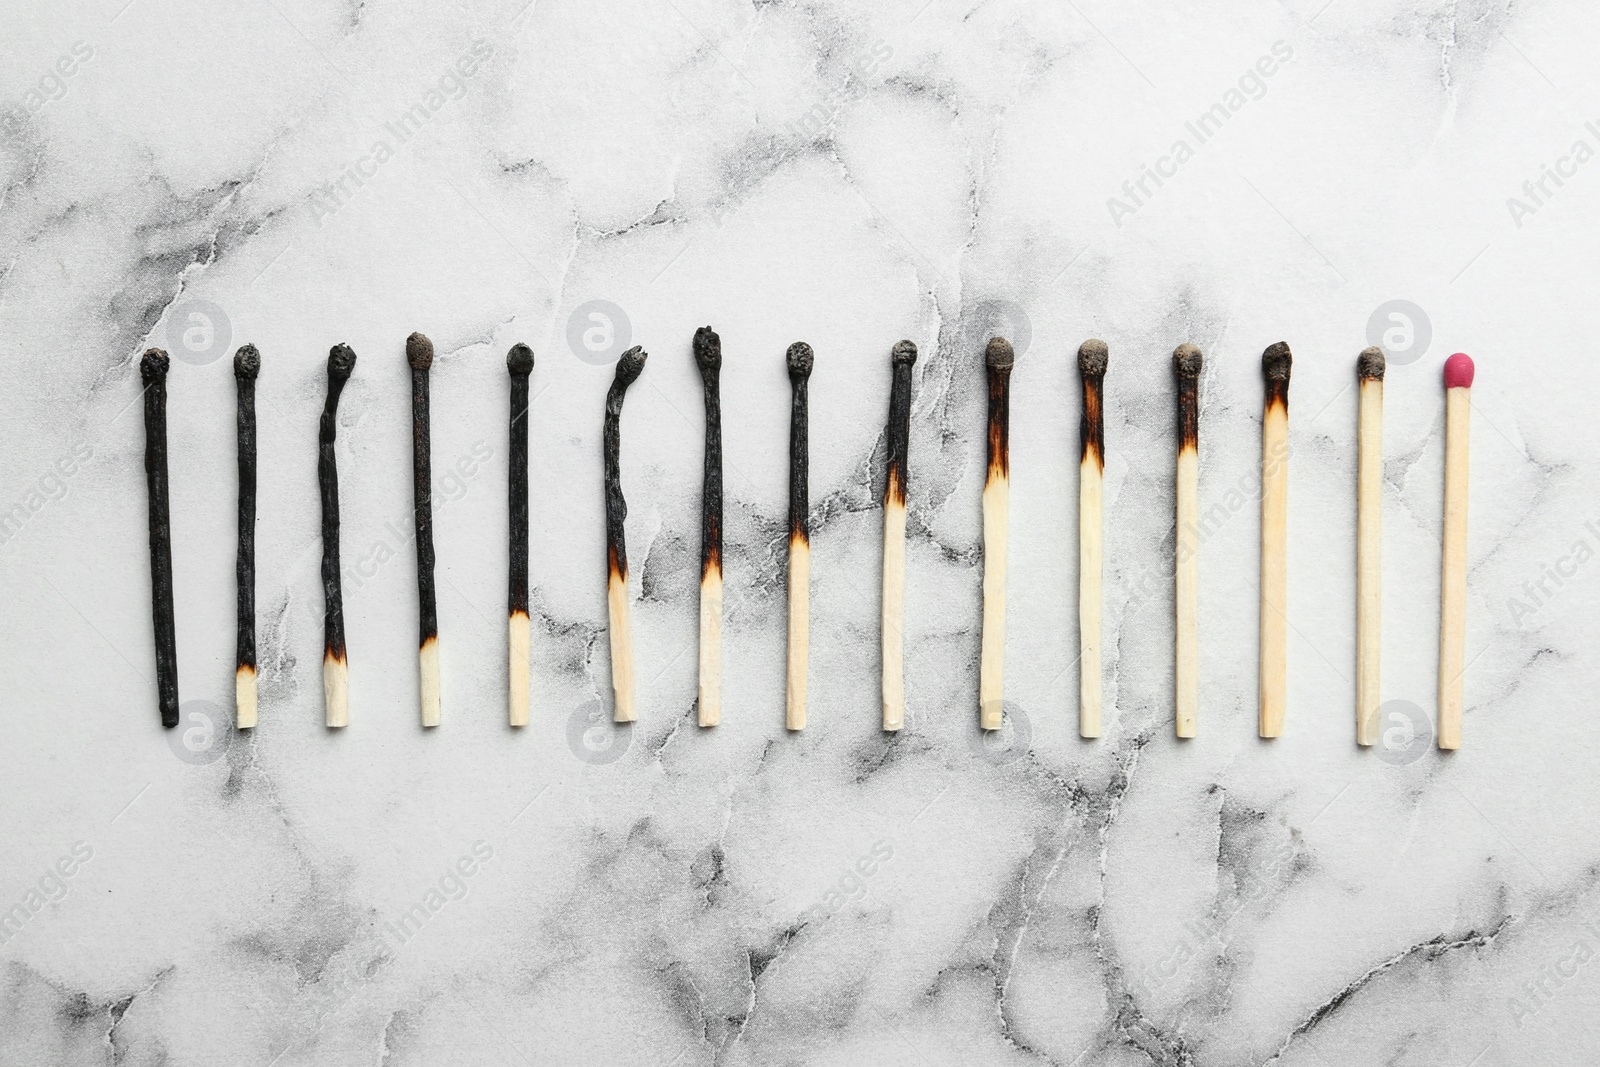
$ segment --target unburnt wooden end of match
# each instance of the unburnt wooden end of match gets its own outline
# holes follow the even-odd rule
[[[431,450],[429,373],[434,354],[431,340],[419,332],[413,332],[406,341],[406,357],[412,371],[414,511],[419,599],[419,696],[421,725],[426,728],[440,725],[440,665],[435,580],[435,553],[432,528]]]
[[[627,389],[642,372],[648,354],[635,345],[620,356],[607,396],[603,429],[603,450],[608,572],[607,599],[614,700],[614,722],[633,722],[637,719],[635,666],[631,628],[624,526],[627,510],[620,481],[620,417]]]
[[[697,329],[693,342],[693,354],[704,385],[705,427],[702,521],[698,686],[698,724],[702,727],[716,726],[720,721],[720,684],[722,653],[722,530],[723,512],[719,377],[722,360],[719,336],[708,326]]]
[[[526,344],[518,343],[507,352],[507,367],[510,378],[509,471],[508,484],[509,547],[508,643],[509,665],[508,719],[511,727],[527,725],[529,706],[529,662],[530,646],[529,587],[529,512],[528,489],[529,437],[528,419],[530,375],[534,364],[534,354]]]
[[[1471,391],[1475,370],[1472,359],[1464,353],[1455,353],[1445,362],[1446,420],[1444,512],[1441,578],[1441,606],[1438,711],[1438,747],[1447,751],[1460,748],[1461,724],[1464,698],[1466,581],[1467,573],[1467,520],[1469,477]]]
[[[318,472],[322,514],[322,546],[321,573],[325,602],[325,643],[323,669],[326,727],[341,728],[348,725],[348,668],[343,614],[339,543],[340,525],[337,470],[335,452],[337,407],[343,389],[353,370],[357,356],[347,345],[339,344],[331,348],[327,366],[328,391],[319,426],[319,451]]]
[[[1175,626],[1175,736],[1186,739],[1196,736],[1199,688],[1198,655],[1198,561],[1199,539],[1198,454],[1198,386],[1204,360],[1199,348],[1191,344],[1180,344],[1172,353],[1177,392],[1178,444],[1176,467]]]
[[[145,468],[147,477],[149,546],[151,562],[152,615],[157,677],[158,702],[163,728],[173,728],[179,723],[179,704],[175,634],[166,430],[167,376],[170,366],[168,353],[153,347],[142,354],[140,368],[143,390],[145,425]]]
[[[1013,345],[1002,337],[989,339],[985,354],[988,383],[987,472],[982,496],[984,560],[983,599],[980,675],[980,727],[984,730],[1000,730],[1003,719],[1007,556],[1009,492],[1009,383],[1015,359]]]
[[[808,385],[814,359],[812,348],[804,342],[795,342],[786,352],[788,373],[792,384],[790,451],[788,583],[788,631],[786,697],[786,728],[795,732],[806,727],[809,629]]]
[[[1286,342],[1278,342],[1265,349],[1262,360],[1264,385],[1259,622],[1259,737],[1274,738],[1282,734],[1286,701],[1286,536],[1289,438],[1288,433],[1288,394],[1292,355]]]
[[[1381,696],[1381,553],[1383,442],[1383,387],[1386,363],[1382,348],[1370,347],[1360,353],[1357,363],[1359,386],[1357,518],[1357,589],[1356,736],[1358,745],[1370,746],[1377,742]]]
[[[1108,365],[1108,348],[1104,341],[1090,339],[1081,344],[1078,355],[1083,401],[1081,439],[1079,521],[1080,530],[1079,613],[1080,651],[1080,737],[1099,738],[1102,730],[1102,690],[1101,663],[1102,613],[1104,433],[1102,404],[1104,376]]]
[[[882,701],[882,728],[888,732],[903,729],[905,708],[903,658],[907,460],[913,365],[917,358],[917,346],[908,339],[895,343],[891,354],[892,378],[887,429],[887,464],[884,503],[884,542],[881,635]]]
[[[247,343],[236,351],[234,363],[237,391],[237,456],[238,478],[236,577],[237,603],[236,677],[235,684],[237,729],[247,729],[257,726],[258,698],[257,665],[255,643],[254,574],[257,465],[257,444],[255,402],[255,383],[260,367],[259,351]]]

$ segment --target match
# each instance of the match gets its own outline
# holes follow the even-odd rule
[[[1445,362],[1446,415],[1444,518],[1442,551],[1438,715],[1438,747],[1444,751],[1460,748],[1464,690],[1464,659],[1467,562],[1467,522],[1469,474],[1471,391],[1475,370],[1473,361],[1466,353],[1455,353]]]
[[[988,383],[987,474],[982,496],[984,561],[980,681],[980,728],[987,731],[1000,730],[1003,721],[1007,552],[1009,493],[1009,383],[1016,356],[1010,341],[997,336],[988,341],[985,354]]]
[[[1198,561],[1199,539],[1198,456],[1198,382],[1204,364],[1200,348],[1188,343],[1179,345],[1172,354],[1177,389],[1178,447],[1176,466],[1175,627],[1175,733],[1178,738],[1196,737],[1199,687],[1198,660]]]
[[[1381,692],[1381,553],[1383,446],[1383,390],[1386,361],[1382,348],[1370,347],[1360,353],[1357,363],[1359,386],[1357,504],[1357,588],[1356,739],[1359,746],[1372,746],[1378,739]]]
[[[255,381],[259,373],[260,357],[255,345],[245,344],[236,351],[234,362],[237,391],[237,436],[238,502],[236,573],[237,601],[236,677],[235,684],[237,729],[248,729],[257,726],[258,695],[254,595],[254,536],[256,513],[257,451],[255,401]]]
[[[323,668],[326,726],[330,728],[348,727],[348,668],[343,613],[339,550],[340,527],[337,471],[335,449],[337,408],[340,395],[354,368],[357,356],[346,344],[337,344],[331,349],[327,364],[328,392],[319,427],[319,452],[318,473],[322,513],[322,551],[321,572],[325,602],[325,646]]]
[[[1286,701],[1286,540],[1289,436],[1288,417],[1288,394],[1292,357],[1288,343],[1278,342],[1265,349],[1262,359],[1265,388],[1263,423],[1259,629],[1259,737],[1274,738],[1282,735]]]
[[[406,356],[412,372],[414,509],[419,600],[419,693],[421,724],[425,729],[440,725],[440,672],[436,596],[434,576],[435,554],[432,531],[429,373],[434,353],[431,340],[419,332],[413,332],[406,341]]]
[[[173,728],[180,722],[174,616],[166,429],[166,380],[170,364],[169,355],[161,349],[151,348],[142,355],[140,370],[143,386],[146,439],[145,458],[148,492],[148,519],[152,590],[152,610],[157,676],[158,700],[163,728]]]
[[[629,606],[624,522],[627,511],[620,480],[620,418],[626,391],[642,372],[647,356],[640,346],[633,346],[619,358],[613,382],[608,391],[603,428],[603,450],[608,569],[608,614],[616,722],[635,722],[637,717],[635,668]]]
[[[1102,730],[1102,689],[1101,666],[1103,535],[1104,434],[1102,402],[1104,377],[1108,363],[1108,345],[1099,339],[1089,339],[1080,346],[1078,360],[1082,380],[1083,410],[1081,428],[1080,493],[1079,511],[1080,539],[1079,608],[1080,651],[1080,737],[1099,738]]]
[[[529,380],[534,363],[534,353],[526,344],[517,343],[508,350],[507,367],[510,378],[510,416],[509,435],[510,471],[508,481],[509,513],[509,593],[508,618],[509,684],[508,714],[510,727],[524,727],[528,722],[530,673],[529,663],[531,626],[529,612],[529,500],[528,496],[529,430],[528,426]]]
[[[881,634],[882,701],[883,705],[882,726],[885,731],[897,731],[903,728],[905,711],[903,655],[907,465],[912,378],[912,369],[917,357],[917,347],[910,339],[895,343],[891,353],[892,379],[887,430],[887,465],[884,504],[884,549]]]
[[[806,725],[807,672],[809,639],[809,515],[808,492],[808,381],[814,362],[813,348],[804,342],[796,342],[788,348],[786,356],[792,392],[790,451],[788,583],[788,641],[786,703],[786,728],[792,731],[802,731]]]
[[[723,514],[719,379],[722,360],[719,337],[708,325],[695,331],[692,351],[704,385],[705,429],[702,517],[698,693],[698,724],[702,727],[716,726],[720,720],[720,685],[723,576],[722,571],[722,530]]]

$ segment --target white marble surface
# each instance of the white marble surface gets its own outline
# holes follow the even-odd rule
[[[0,907],[20,906],[0,940],[0,1064],[419,1064],[1587,1064],[1600,1059],[1600,807],[1594,803],[1599,425],[1592,415],[1600,85],[1591,54],[1600,11],[1576,0],[1141,2],[571,3],[31,1],[0,17],[0,413],[3,420],[0,651]],[[1355,360],[1375,311],[1396,298],[1422,308],[1430,335],[1393,359],[1388,378],[1383,696],[1433,716],[1442,468],[1442,359],[1459,348],[1477,356],[1465,747],[1358,751],[1353,742]],[[261,728],[191,753],[155,714],[137,353],[168,346],[179,662],[186,712],[228,716],[233,649],[233,346],[259,345]],[[617,305],[652,356],[623,418],[642,716],[632,730],[609,726],[598,432],[609,371],[567,343],[573,312],[594,299]],[[996,309],[1023,351],[1014,378],[1008,732],[987,746],[976,731],[984,332]],[[1293,344],[1288,724],[1279,742],[1254,737],[1260,351],[1279,338]],[[1203,346],[1202,500],[1230,514],[1203,546],[1200,737],[1172,738],[1172,346]],[[1105,738],[1076,738],[1076,344],[1109,341]],[[728,608],[724,724],[702,732],[693,720],[701,409],[689,338],[706,322],[725,339]],[[922,345],[912,422],[906,732],[877,729],[879,505],[889,347],[903,336]],[[803,736],[782,730],[787,343],[813,343],[813,709]],[[520,734],[503,725],[507,350],[533,344],[534,719]],[[339,421],[353,724],[337,735],[322,728],[315,437],[327,347],[340,340],[360,353]],[[405,334],[431,334],[445,725],[417,728]],[[390,928],[416,905],[427,919],[403,941]]]

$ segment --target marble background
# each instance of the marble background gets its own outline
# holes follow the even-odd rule
[[[1577,0],[1247,0],[1243,3],[977,0],[524,2],[31,0],[0,15],[0,508],[0,797],[0,1064],[420,1064],[1586,1064],[1600,1059],[1600,808],[1594,802],[1600,424],[1592,415],[1600,83],[1591,55],[1600,11]],[[1442,471],[1442,359],[1459,348],[1476,355],[1465,747],[1448,757],[1432,749]],[[1290,706],[1282,740],[1255,738],[1260,351],[1291,342]],[[1384,747],[1353,745],[1355,353],[1387,330]],[[984,336],[998,327],[1016,340],[1007,731],[987,743],[977,731]],[[1107,339],[1106,737],[1076,738],[1076,344]],[[1203,347],[1201,498],[1228,511],[1202,547],[1201,736],[1172,738],[1173,345]],[[728,600],[724,724],[693,725],[701,404],[689,338],[708,322],[724,337]],[[653,353],[623,417],[642,714],[632,729],[610,726],[598,437],[610,358],[624,335]],[[906,731],[878,730],[879,506],[890,345],[918,341],[911,452]],[[814,582],[811,726],[793,737],[783,727],[786,345],[812,342]],[[155,709],[137,355],[154,343],[174,352],[169,415],[182,730],[163,733]],[[534,712],[526,731],[504,726],[506,348],[532,344]],[[336,735],[322,728],[315,437],[327,347],[342,340],[361,356],[338,420],[353,724]],[[445,725],[417,727],[406,333],[431,334]],[[262,350],[259,549],[260,728],[230,732],[234,548],[233,346]]]

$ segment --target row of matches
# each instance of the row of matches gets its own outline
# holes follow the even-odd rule
[[[1259,734],[1266,739],[1282,735],[1286,704],[1286,571],[1290,350],[1282,341],[1264,350],[1259,610]],[[984,561],[978,725],[988,732],[1003,726],[1006,572],[1009,500],[1009,382],[1015,359],[1011,343],[995,336],[984,351],[988,382],[987,473],[982,496]],[[1366,747],[1377,741],[1379,704],[1383,351],[1372,347],[1359,355],[1356,742]],[[1091,338],[1077,350],[1082,389],[1079,519],[1080,736],[1098,738],[1102,728],[1101,655],[1104,441],[1102,403],[1109,347]],[[1446,360],[1446,463],[1437,741],[1442,749],[1458,748],[1463,695],[1468,429],[1473,361],[1460,352]],[[1199,383],[1203,354],[1189,343],[1172,353],[1177,392],[1175,595],[1176,621],[1174,730],[1179,738],[1195,737],[1198,718]],[[905,710],[903,667],[906,502],[914,343],[905,339],[892,347],[884,510],[881,640],[883,730],[903,729]],[[708,326],[693,336],[693,355],[704,385],[705,416],[697,719],[706,728],[720,722],[722,595],[722,455],[720,425],[721,338]],[[621,480],[621,414],[627,390],[644,370],[647,354],[637,345],[620,356],[607,396],[602,430],[608,612],[615,722],[636,721],[637,699]],[[791,386],[786,725],[791,731],[805,728],[809,598],[808,383],[815,354],[800,341],[786,351]],[[165,439],[167,354],[152,348],[142,357],[154,622],[160,710],[165,727],[179,722]],[[509,595],[508,599],[509,723],[526,726],[529,708],[528,409],[533,350],[520,342],[510,349]],[[342,343],[329,351],[327,395],[318,434],[325,608],[324,695],[327,727],[348,726],[348,670],[340,579],[338,475],[334,448],[337,405],[357,359]],[[431,508],[429,378],[434,346],[416,332],[405,343],[413,384],[413,468],[419,611],[419,694],[422,726],[440,724],[440,677]],[[261,359],[254,345],[244,345],[233,360],[238,391],[237,727],[252,728],[257,720],[254,596],[256,449],[254,387]]]

